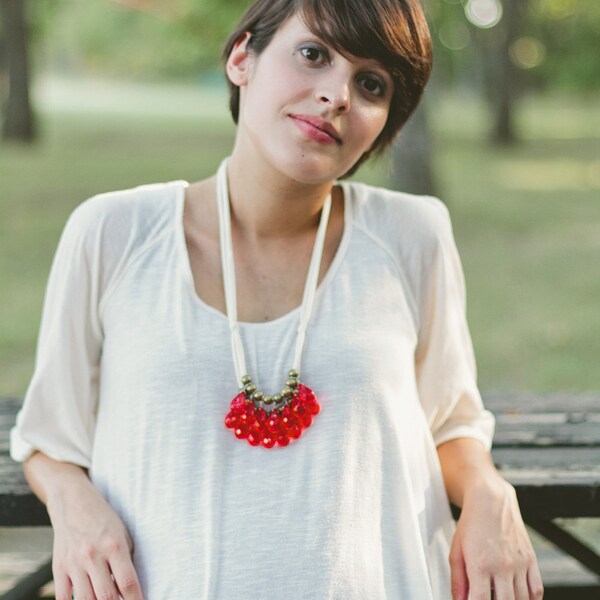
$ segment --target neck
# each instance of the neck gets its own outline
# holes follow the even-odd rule
[[[234,152],[229,162],[228,176],[232,223],[243,235],[257,241],[263,241],[288,238],[301,235],[318,227],[320,215],[325,199],[332,189],[332,181],[310,185],[291,180],[268,165],[256,161],[251,165],[239,159]]]

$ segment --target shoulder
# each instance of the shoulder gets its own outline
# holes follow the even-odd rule
[[[172,223],[187,184],[181,180],[172,182],[144,185],[133,188],[98,194],[84,201],[72,212],[67,223],[66,229],[70,234],[89,239],[108,236],[115,243],[125,236],[130,242],[143,240],[154,236]]]
[[[346,183],[354,200],[354,213],[356,225],[388,247],[393,248],[395,254],[399,253],[403,256],[435,252],[439,245],[452,238],[452,227],[448,209],[440,199],[430,196],[417,195],[359,183]]]
[[[183,200],[187,183],[182,181],[173,181],[95,195],[81,203],[71,214],[63,231],[55,260],[66,268],[77,269],[81,273],[86,273],[97,283],[100,297],[106,292],[135,259],[173,232],[177,218],[183,212]]]

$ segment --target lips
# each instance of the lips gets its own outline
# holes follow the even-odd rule
[[[311,115],[302,115],[291,114],[290,116],[303,131],[310,137],[316,141],[323,143],[330,143],[334,142],[338,144],[343,143],[336,128],[329,122],[317,116]]]

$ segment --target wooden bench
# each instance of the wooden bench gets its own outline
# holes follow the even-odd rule
[[[554,521],[558,518],[600,518],[600,394],[560,394],[494,393],[484,395],[486,406],[496,414],[497,423],[492,452],[495,463],[505,478],[515,486],[525,521],[531,527],[577,561],[595,575],[596,583],[581,586],[556,584],[546,585],[545,599],[580,600],[600,598],[600,557],[597,551],[579,540]],[[24,479],[20,465],[13,462],[8,455],[8,436],[20,404],[20,399],[0,398],[0,526],[9,527],[50,525],[45,508],[33,495]],[[49,565],[45,565],[37,572],[20,582],[14,590],[2,596],[0,600],[23,600],[30,597],[50,576]]]

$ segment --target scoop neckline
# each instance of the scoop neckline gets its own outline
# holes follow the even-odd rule
[[[184,221],[185,193],[190,184],[186,181],[178,181],[174,227],[180,266],[187,290],[194,304],[223,321],[224,325],[228,325],[228,317],[225,313],[205,302],[197,293],[193,277],[190,258],[185,239]],[[339,181],[335,184],[340,186],[343,192],[344,212],[344,222],[342,236],[334,257],[328,269],[316,290],[315,301],[322,295],[323,291],[334,277],[346,253],[350,238],[353,220],[353,190],[350,182]],[[237,321],[241,328],[264,328],[273,327],[285,322],[299,315],[301,308],[301,304],[286,313],[274,319],[259,322]]]

